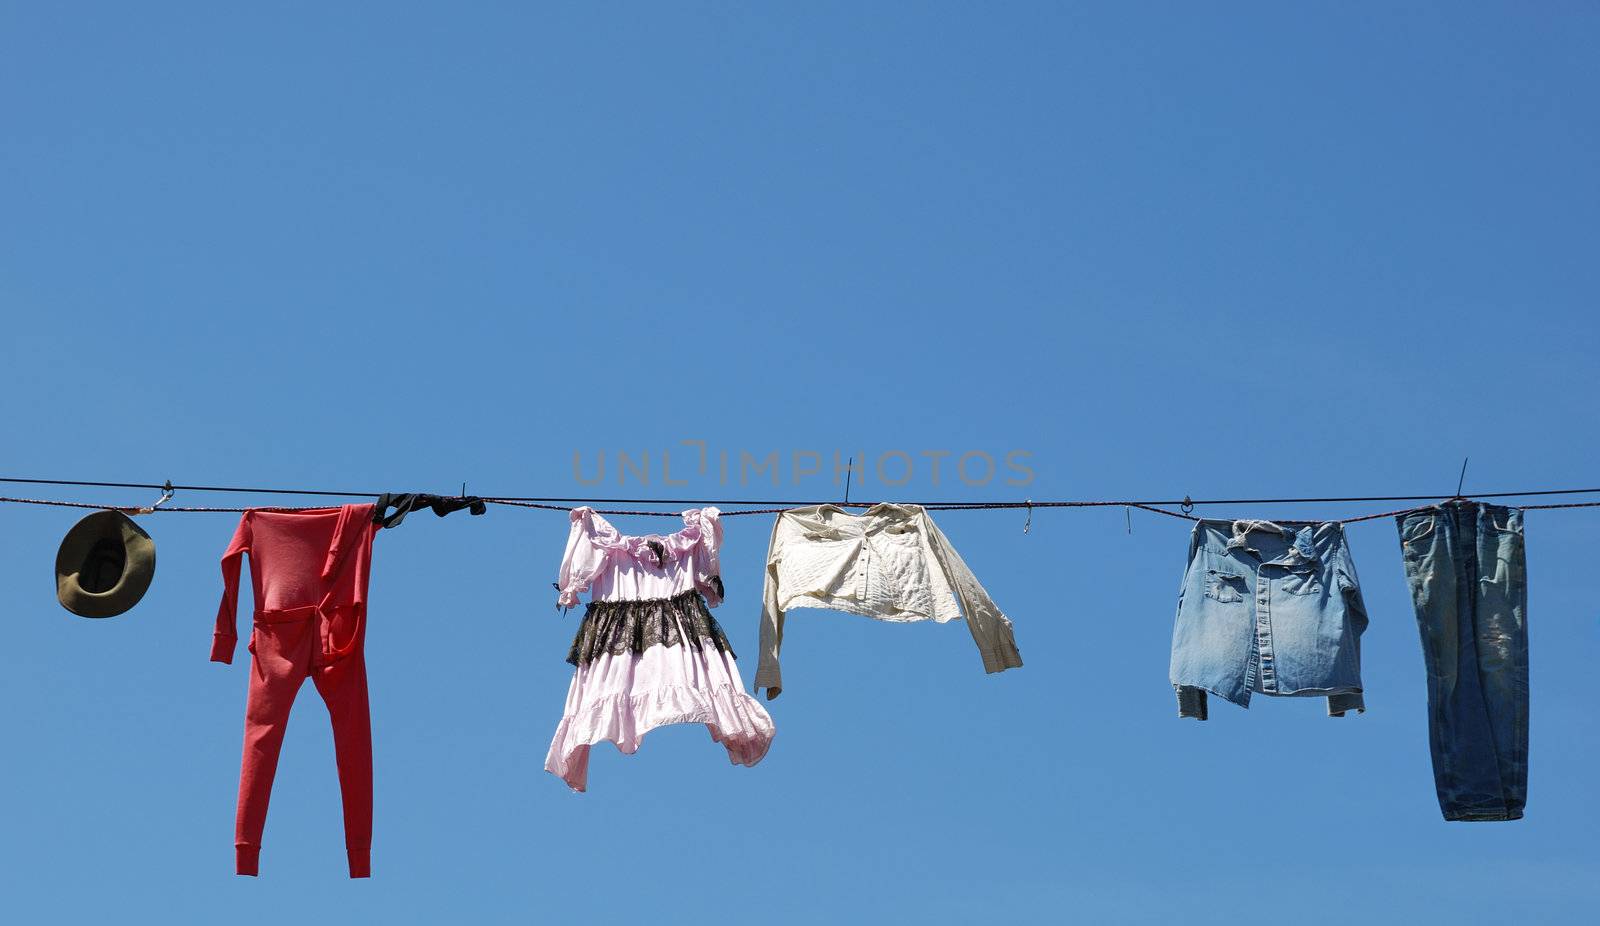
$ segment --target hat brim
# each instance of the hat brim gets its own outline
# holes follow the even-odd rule
[[[149,535],[122,512],[107,509],[90,515],[77,522],[63,539],[56,558],[57,597],[62,606],[74,614],[90,618],[104,618],[122,614],[139,602],[151,584],[155,569],[155,545]],[[80,575],[92,551],[105,540],[121,546],[124,567],[115,582],[102,591],[90,591],[83,586]]]

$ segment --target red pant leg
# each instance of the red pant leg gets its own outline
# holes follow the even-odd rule
[[[241,876],[258,874],[260,845],[273,781],[290,712],[297,692],[307,674],[314,644],[317,640],[314,621],[304,620],[284,623],[259,623],[254,626],[249,649],[253,654],[247,709],[236,822],[236,870]]]
[[[372,751],[368,692],[362,640],[353,652],[330,665],[313,669],[312,679],[330,711],[343,806],[345,832],[350,878],[370,877],[370,854],[372,819]]]

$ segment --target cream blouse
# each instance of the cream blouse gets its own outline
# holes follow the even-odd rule
[[[769,700],[778,696],[783,687],[779,661],[786,611],[797,607],[833,609],[886,621],[906,622],[931,620],[942,623],[965,617],[987,672],[994,673],[1022,665],[1010,624],[928,514],[921,506],[880,503],[855,516],[832,504],[786,510],[777,517],[769,546],[755,688],[767,688]]]

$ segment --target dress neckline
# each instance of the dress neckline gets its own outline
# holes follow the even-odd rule
[[[681,514],[685,526],[669,535],[657,533],[638,535],[624,534],[602,516],[586,505],[572,511],[573,520],[584,519],[591,539],[595,545],[608,550],[622,550],[637,558],[649,558],[663,564],[669,552],[676,558],[692,550],[707,533],[706,522],[720,513],[714,508],[684,510]]]

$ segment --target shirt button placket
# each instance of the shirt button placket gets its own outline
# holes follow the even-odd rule
[[[1259,655],[1261,688],[1263,692],[1276,692],[1276,685],[1270,624],[1270,609],[1269,580],[1264,570],[1257,573],[1256,592],[1256,620],[1257,650]]]

